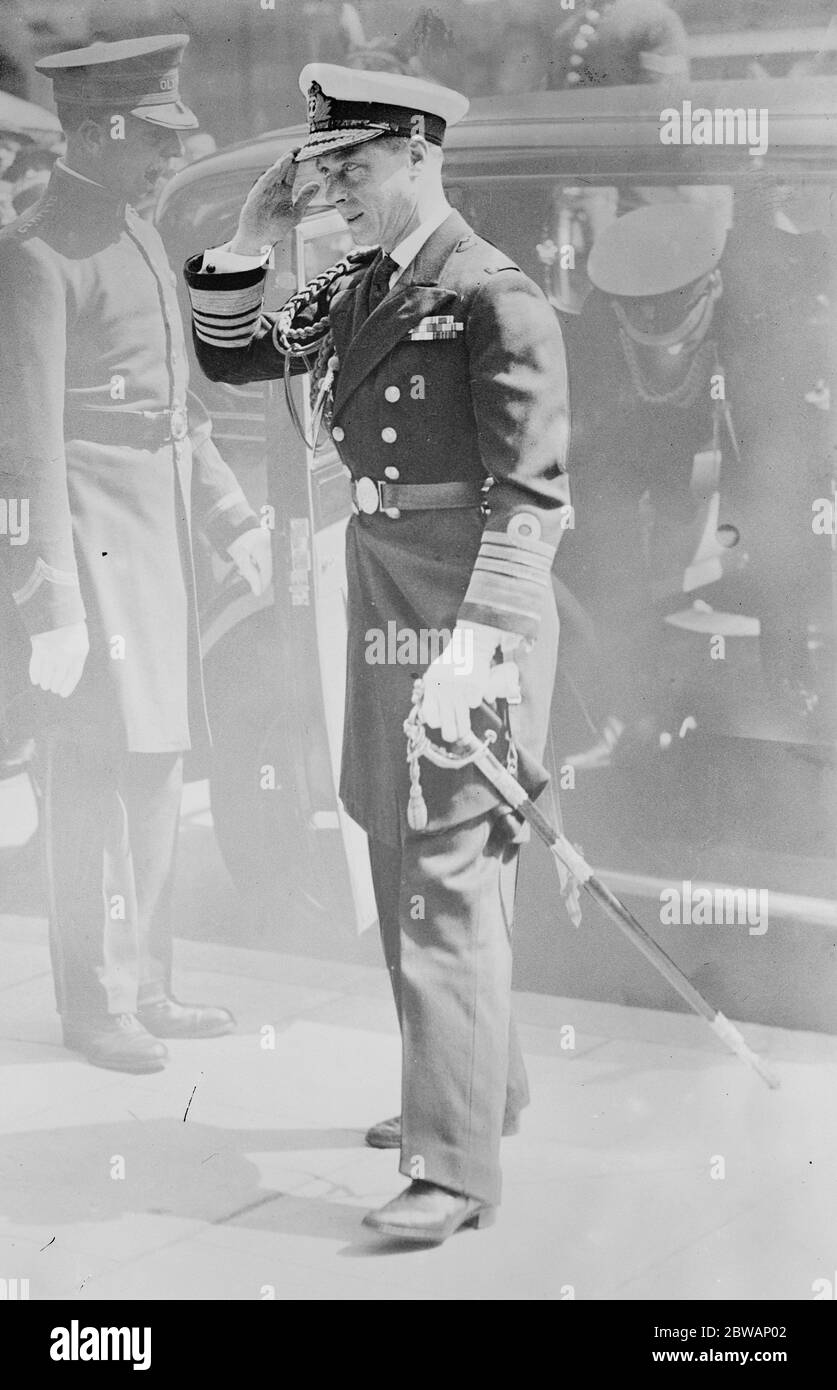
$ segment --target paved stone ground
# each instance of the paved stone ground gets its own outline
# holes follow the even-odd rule
[[[398,1108],[399,1046],[386,974],[369,966],[193,942],[177,943],[180,996],[228,1003],[238,1013],[239,1031],[226,1039],[171,1044],[171,1065],[157,1076],[133,1078],[91,1067],[61,1047],[43,922],[35,917],[0,917],[0,1278],[29,1278],[31,1299],[562,1299],[811,1299],[816,1279],[834,1279],[837,1266],[837,1038],[747,1025],[747,1039],[775,1062],[783,1089],[772,1093],[691,1017],[531,994],[515,996],[534,1094],[520,1136],[504,1141],[505,1198],[497,1226],[459,1234],[440,1248],[419,1250],[379,1244],[359,1223],[364,1210],[388,1199],[403,1186],[393,1154],[364,1148],[363,1129]]]

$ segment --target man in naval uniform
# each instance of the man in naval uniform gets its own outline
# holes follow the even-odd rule
[[[570,459],[579,514],[579,527],[566,541],[562,574],[596,623],[598,642],[583,687],[602,734],[593,746],[566,761],[584,771],[651,748],[671,716],[665,702],[677,693],[660,677],[660,637],[665,606],[682,601],[684,575],[696,550],[705,510],[690,488],[695,459],[723,452],[725,483],[735,467],[727,404],[712,392],[713,374],[721,375],[723,344],[719,337],[722,284],[719,265],[727,233],[710,208],[679,200],[644,205],[605,225],[596,236],[586,266],[592,289],[581,312],[566,328],[574,422]]]
[[[214,1036],[229,1032],[235,1023],[227,1009],[182,1004],[171,996],[171,901],[184,752],[205,728],[190,527],[190,509],[220,553],[228,553],[256,588],[269,582],[269,540],[212,441],[210,422],[196,398],[187,399],[188,367],[175,281],[158,234],[132,207],[180,150],[179,131],[198,124],[178,94],[178,66],[187,37],[168,35],[94,46],[45,58],[36,66],[51,77],[68,144],[42,199],[0,237],[0,495],[27,503],[28,535],[3,536],[2,573],[15,628],[9,637],[22,661],[19,690],[28,670],[40,733],[53,969],[65,1044],[98,1065],[133,1072],[160,1070],[167,1056],[161,1038]]]
[[[547,781],[536,759],[543,748],[554,680],[558,628],[549,573],[570,502],[564,464],[568,433],[565,362],[558,322],[541,292],[502,252],[479,238],[445,200],[441,176],[443,131],[467,111],[465,97],[418,79],[314,64],[303,69],[299,86],[310,102],[308,143],[263,175],[248,195],[233,242],[187,262],[196,351],[209,378],[238,383],[283,376],[289,339],[277,314],[262,314],[265,252],[291,229],[294,159],[310,182],[297,194],[296,215],[310,196],[312,167],[322,180],[324,197],[340,211],[358,247],[376,248],[347,261],[332,283],[313,287],[297,323],[327,325],[328,338],[318,351],[332,439],[351,476],[355,510],[347,532],[348,634],[346,714],[340,795],[349,813],[368,833],[381,930],[403,1036],[402,1115],[370,1130],[369,1142],[399,1147],[408,1188],[365,1221],[382,1235],[438,1243],[462,1225],[486,1223],[500,1199],[500,1134],[514,1133],[528,1096],[524,1066],[510,1015],[512,906],[520,826],[471,767],[451,772],[422,762],[421,783],[428,816],[423,829],[409,813],[410,787],[403,728],[416,676],[424,677],[423,717],[449,744],[497,719],[498,667],[510,692],[518,675],[521,703],[504,705],[497,750],[506,757],[513,737],[521,776],[535,794]],[[413,657],[381,662],[374,637],[391,623],[414,638],[443,629],[452,635],[448,648],[425,668]]]
[[[586,264],[593,291],[567,330],[574,423],[571,464],[581,523],[566,542],[562,575],[583,600],[597,627],[600,651],[584,685],[602,732],[594,747],[566,760],[584,770],[650,750],[683,696],[661,665],[666,660],[662,618],[683,605],[684,579],[712,604],[716,633],[730,610],[758,617],[760,668],[774,718],[803,717],[812,731],[817,728],[818,678],[809,624],[816,623],[830,582],[810,524],[810,498],[824,487],[825,415],[815,404],[816,381],[826,359],[822,267],[828,262],[824,236],[781,221],[777,191],[770,176],[735,192],[735,219],[728,232],[715,208],[680,199],[637,207],[601,229]],[[720,523],[714,537],[701,537],[708,518],[699,493],[720,490]]]

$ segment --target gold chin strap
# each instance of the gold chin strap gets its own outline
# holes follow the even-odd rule
[[[721,272],[714,270],[709,275],[705,289],[698,301],[675,328],[662,332],[650,332],[639,329],[629,317],[619,299],[614,297],[611,301],[616,316],[622,328],[632,341],[642,346],[657,347],[666,347],[681,343],[685,345],[689,340],[704,336],[714,313],[714,306],[722,292]]]

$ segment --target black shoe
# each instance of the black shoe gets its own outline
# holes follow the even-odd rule
[[[366,1132],[364,1138],[367,1145],[380,1149],[401,1149],[401,1119],[400,1115],[389,1118],[374,1125]],[[519,1133],[520,1123],[518,1117],[508,1118],[504,1121],[502,1133],[504,1137],[512,1136]]]
[[[160,1001],[139,1007],[136,1013],[144,1028],[158,1038],[209,1038],[228,1034],[236,1028],[236,1022],[230,1011],[221,1007],[182,1003],[174,998],[165,998]]]
[[[89,1062],[95,1066],[137,1074],[156,1072],[163,1069],[168,1058],[165,1046],[153,1038],[132,1014],[105,1015],[94,1022],[63,1019],[63,1040],[66,1047],[83,1053]]]
[[[440,1244],[461,1227],[483,1227],[492,1224],[496,1215],[496,1208],[465,1194],[455,1193],[423,1180],[414,1180],[410,1186],[380,1209],[367,1213],[362,1223],[379,1234],[390,1238],[424,1244]]]

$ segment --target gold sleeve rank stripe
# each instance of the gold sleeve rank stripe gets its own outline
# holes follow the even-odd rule
[[[199,339],[209,345],[228,348],[248,345],[261,318],[260,309],[243,317],[221,322],[216,319],[206,320],[196,312],[193,315],[195,331]]]
[[[263,275],[255,284],[235,289],[202,289],[189,285],[189,294],[192,308],[195,332],[198,338],[209,346],[230,349],[246,346],[252,338],[261,317],[264,286]]]

